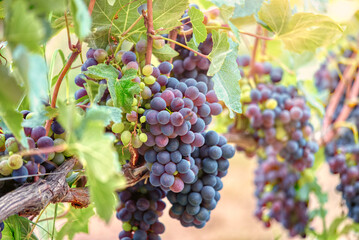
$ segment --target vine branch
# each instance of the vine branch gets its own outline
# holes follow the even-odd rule
[[[254,46],[253,47],[251,59],[250,64],[250,71],[249,75],[250,77],[254,77],[254,68],[255,64],[256,56],[257,51],[259,42],[259,38],[255,38]],[[257,25],[257,29],[256,32],[258,35],[261,31],[261,26],[259,25]]]

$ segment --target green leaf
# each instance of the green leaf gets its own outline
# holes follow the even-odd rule
[[[112,7],[107,0],[96,0],[96,2],[92,14],[92,19],[93,23],[92,26],[95,30],[92,36],[87,39],[92,47],[105,48],[108,44],[108,34],[120,35],[128,29],[140,16],[137,10],[143,3],[146,3],[146,0],[139,0],[135,1],[131,0],[117,0]],[[129,40],[135,43],[141,38],[141,35],[146,36],[146,29],[144,26],[144,20],[142,19],[128,32]],[[89,4],[89,0],[85,1]]]
[[[223,101],[230,110],[238,113],[242,112],[240,100],[240,93],[241,93],[238,81],[242,78],[236,62],[238,48],[238,44],[234,42],[230,39],[229,42],[231,51],[226,57],[223,64],[221,69],[214,75],[212,79],[214,82],[214,88],[217,95],[219,99]],[[231,117],[233,117],[233,113],[231,111]]]
[[[29,50],[33,51],[40,52],[40,44],[45,35],[45,31],[41,22],[36,16],[34,12],[29,10],[29,7],[26,1],[18,0],[13,0],[15,1],[10,1],[7,10],[7,16],[9,16],[6,22],[5,33],[5,37],[8,42],[12,48],[15,48],[17,45],[22,44],[26,46]]]
[[[90,102],[93,103],[95,102],[95,99],[99,91],[100,84],[91,80],[86,80],[86,83],[84,84],[86,91],[87,91]]]
[[[114,194],[115,190],[122,188],[125,184],[125,180],[120,172],[120,167],[116,150],[113,144],[115,139],[113,135],[105,132],[105,126],[111,117],[110,113],[102,108],[95,105],[87,111],[85,116],[81,116],[76,110],[75,105],[65,106],[59,105],[60,113],[58,119],[61,124],[69,134],[66,141],[69,143],[69,151],[74,152],[78,157],[84,166],[90,189],[90,195],[100,217],[107,221],[111,218],[117,202]]]
[[[191,8],[188,12],[192,25],[193,31],[193,35],[191,40],[187,45],[193,49],[197,50],[199,44],[205,41],[207,37],[207,31],[205,26],[203,23],[204,18],[204,14],[198,9],[194,7],[191,7]]]
[[[59,13],[63,14],[66,8],[66,1],[64,0],[27,0],[27,1],[31,7],[31,10],[37,11],[38,15],[44,15],[46,16],[52,12],[53,13]]]
[[[30,222],[29,220],[23,217],[21,217],[17,215],[13,215],[6,219],[4,223],[5,223],[5,227],[3,232],[2,233],[3,235],[2,240],[11,240],[26,239],[35,240],[39,239],[34,235],[36,234],[31,234],[29,238],[26,238],[27,234],[30,233],[31,229]]]
[[[290,5],[288,0],[272,0],[268,3],[264,3],[258,13],[259,19],[269,26],[272,31],[279,34],[285,31],[286,26],[288,23],[291,17],[291,10]]]
[[[0,2],[0,19],[6,18],[5,17],[5,13],[4,2]]]
[[[114,90],[116,98],[116,102],[113,104],[117,107],[124,107],[122,108],[126,111],[124,112],[130,112],[132,108],[132,104],[135,93],[136,94],[140,93],[140,87],[138,83],[137,82],[133,82],[130,80],[119,80],[114,83]],[[112,97],[111,91],[110,88],[109,90]]]
[[[116,123],[118,123],[122,122],[122,113],[121,109],[116,107],[105,106],[99,105],[101,106],[96,106],[102,110],[100,111],[106,112],[106,114],[110,116],[109,117],[105,122],[105,126],[106,125],[110,124],[110,120]]]
[[[78,233],[89,233],[89,221],[91,217],[95,215],[94,207],[91,205],[86,208],[81,209],[77,209],[72,207],[70,211],[66,215],[66,222],[63,226],[62,224],[61,230],[56,234],[56,239],[58,240],[65,239],[65,236],[68,236],[69,239],[73,239],[74,235]]]
[[[337,233],[338,228],[344,221],[348,219],[346,215],[345,217],[338,217],[333,220],[330,225],[328,229],[328,235],[331,236],[336,235]]]
[[[178,52],[173,49],[168,45],[167,44],[163,47],[159,49],[153,48],[153,55],[154,55],[161,61],[169,61],[170,59],[175,57],[179,55]]]
[[[219,33],[218,31],[214,30],[212,31],[213,47],[213,48],[211,52],[208,57],[211,62],[207,75],[212,76],[220,70],[227,56],[232,50],[230,50],[230,45],[228,39],[228,37],[226,33]]]
[[[47,69],[47,65],[42,55],[35,54],[28,52],[26,48],[22,46],[18,46],[14,51],[13,55],[14,59],[14,63],[21,76],[21,78],[27,86],[28,90],[28,95],[30,106],[31,111],[36,111],[43,108],[43,103],[48,101],[48,92]]]
[[[104,63],[89,67],[87,71],[83,73],[87,76],[93,79],[98,80],[107,79],[105,80],[113,79],[117,79],[119,75],[119,74],[118,70],[111,65],[108,65]]]
[[[10,75],[5,66],[0,65],[0,85],[5,87],[0,88],[0,102],[4,104],[0,104],[0,116],[2,120],[5,124],[8,129],[14,134],[15,138],[19,141],[26,147],[28,146],[25,134],[21,125],[23,119],[22,114],[15,110],[17,108],[17,104],[20,102],[24,91],[17,83],[15,79]]]
[[[174,28],[182,24],[179,20],[187,8],[188,6],[188,0],[154,0],[153,3],[153,20],[154,30],[160,29],[162,28],[167,30],[161,32],[168,32]],[[145,30],[144,26],[141,28],[144,28]]]
[[[235,6],[232,18],[246,17],[257,13],[261,8],[263,1],[264,0],[244,0],[244,1],[245,2],[241,4],[235,3]],[[240,2],[244,2],[242,1],[240,1]],[[270,0],[272,1],[274,0]]]
[[[82,40],[83,39],[89,35],[91,31],[91,18],[89,14],[87,5],[82,1],[84,0],[71,0],[71,12],[73,17],[73,21],[76,35]]]
[[[100,84],[98,88],[98,90],[97,94],[96,94],[94,99],[94,103],[99,103],[104,95],[107,89],[107,85],[105,84]]]
[[[312,169],[315,171],[316,170],[325,162],[325,151],[324,147],[320,147],[318,151],[316,152],[314,157],[315,161],[314,161]]]
[[[297,52],[302,52],[306,50],[311,51],[321,46],[327,45],[338,39],[343,31],[339,25],[333,21],[330,17],[323,15],[308,13],[297,13],[291,18],[285,32],[279,32],[278,38],[283,41],[287,49]]]

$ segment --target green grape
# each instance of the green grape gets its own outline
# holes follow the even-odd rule
[[[66,144],[65,140],[61,138],[58,138],[54,140],[54,146],[65,145]],[[55,152],[57,152],[57,153],[65,151],[63,150],[59,150]]]
[[[153,67],[150,65],[145,65],[142,70],[142,73],[146,76],[150,76],[153,72]]]
[[[132,104],[132,106],[137,106],[138,104],[138,100],[135,98],[134,97]]]
[[[31,112],[25,116],[27,117],[26,118],[27,120],[32,118],[34,114],[35,113]]]
[[[142,108],[138,108],[137,112],[140,114],[142,114],[146,111]]]
[[[163,46],[164,48],[165,42],[163,39],[155,39],[153,42],[153,47],[157,49],[161,49]]]
[[[124,40],[121,46],[121,50],[128,51],[130,51],[132,48],[134,44],[132,42],[125,40]]]
[[[111,98],[106,101],[106,106],[110,106],[113,107],[114,106],[113,99]]]
[[[117,133],[121,133],[124,129],[125,127],[123,123],[114,123],[112,126],[112,132]]]
[[[138,227],[137,226],[133,226],[132,229],[134,231],[138,230]]]
[[[121,135],[121,140],[124,146],[125,145],[126,145],[130,142],[131,138],[132,135],[130,131],[126,130],[122,132]]]
[[[146,122],[146,116],[142,116],[141,118],[140,116],[140,122],[142,123]]]
[[[142,146],[143,142],[139,140],[141,139],[139,137],[137,134],[136,136],[132,136],[132,142],[131,142],[133,147],[136,148],[140,148]]]
[[[138,108],[138,106],[133,106],[131,109],[136,112],[137,112]]]
[[[14,154],[10,156],[8,160],[8,164],[11,169],[15,170],[21,168],[23,164],[23,160],[21,155],[17,154]]]
[[[48,160],[51,161],[55,156],[55,152],[52,152],[48,154]]]
[[[10,168],[8,164],[8,160],[3,160],[5,161],[0,162],[0,174],[4,176],[8,176],[11,175],[11,174],[13,170],[13,169]]]
[[[103,63],[106,59],[108,55],[106,51],[103,49],[98,49],[94,52],[94,56],[95,60],[99,63]]]
[[[52,159],[52,163],[53,162],[59,166],[65,161],[65,156],[61,153],[56,153],[54,158]]]
[[[19,151],[19,147],[17,142],[15,138],[13,137],[11,137],[7,139],[5,143],[5,146],[8,151],[8,152],[12,152],[15,153]]]
[[[117,62],[122,62],[122,55],[127,51],[121,50],[118,52],[117,51],[115,58]]]
[[[61,134],[54,134],[54,138],[59,139],[57,138],[66,139],[66,132],[65,132]]]
[[[140,141],[144,143],[147,142],[148,139],[147,134],[143,133],[142,132],[139,136]]]
[[[144,77],[144,81],[147,85],[151,85],[155,83],[156,82],[156,78],[151,75],[152,76]]]
[[[276,108],[278,104],[276,100],[274,99],[268,99],[265,104],[266,108],[270,109],[274,109]]]
[[[146,87],[144,82],[141,82],[140,85],[140,89],[142,90]]]
[[[124,222],[122,226],[123,230],[127,232],[131,231],[132,227],[130,223],[128,222]]]
[[[282,127],[277,127],[276,132],[276,138],[281,141],[282,141],[286,140],[287,136],[287,134],[286,130]]]
[[[5,140],[6,142],[5,135],[4,134],[0,134],[0,152],[5,146]]]
[[[146,103],[145,106],[146,109],[150,109],[151,108],[150,103]]]
[[[177,175],[178,173],[177,169],[173,174],[173,175]]]
[[[74,154],[75,153],[69,150],[65,150],[63,153],[64,156],[67,157],[72,157]]]

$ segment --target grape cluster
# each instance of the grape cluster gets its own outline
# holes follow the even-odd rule
[[[265,226],[269,227],[271,218],[281,223],[284,227],[288,229],[291,236],[300,235],[304,235],[308,221],[307,208],[308,202],[297,200],[296,195],[300,173],[306,169],[311,167],[314,161],[314,153],[319,149],[315,142],[310,140],[312,133],[312,127],[309,122],[310,114],[310,110],[306,103],[305,98],[298,95],[296,88],[292,86],[286,87],[279,85],[259,83],[255,89],[248,89],[244,88],[243,95],[248,94],[243,100],[245,116],[240,119],[235,127],[241,132],[251,137],[257,142],[257,146],[252,149],[244,149],[245,151],[256,152],[259,164],[255,173],[256,197],[258,198],[256,214],[259,220],[263,221]]]
[[[119,193],[120,205],[117,211],[116,217],[123,222],[122,228],[123,228],[119,235],[119,240],[131,240],[129,239],[138,240],[156,240],[160,239],[159,235],[165,231],[165,226],[157,219],[162,215],[166,205],[164,201],[160,200],[165,197],[165,192],[159,188],[154,187],[148,183],[146,185],[143,180],[134,186],[130,187]]]
[[[52,152],[48,154],[38,154],[27,156],[22,156],[20,152],[26,149],[11,135],[13,134],[6,134],[0,133],[0,155],[2,155],[0,163],[0,175],[6,177],[13,176],[13,180],[9,183],[4,184],[0,189],[4,187],[2,194],[6,193],[19,185],[23,184],[27,181],[34,181],[34,177],[28,177],[28,175],[44,174],[44,173],[53,171],[67,159],[65,158],[72,157],[71,153],[64,151]],[[32,128],[25,127],[24,129],[29,149],[39,149],[48,148],[60,145],[65,144],[64,136],[65,132],[59,123],[56,120],[52,123],[51,128],[50,137],[46,135],[46,130],[44,127],[40,126]],[[26,110],[22,112],[24,120],[32,117],[32,113]]]
[[[180,220],[181,224],[186,227],[193,226],[200,228],[204,227],[210,217],[210,213],[216,206],[220,198],[219,191],[223,188],[223,184],[221,180],[227,173],[229,165],[228,159],[233,157],[235,152],[234,148],[232,146],[228,145],[226,139],[213,131],[203,133],[205,140],[204,146],[196,147],[191,156],[193,157],[196,165],[199,170],[198,174],[193,182],[185,185],[182,191],[178,193],[172,192],[168,192],[167,197],[172,205],[170,212],[170,217]]]

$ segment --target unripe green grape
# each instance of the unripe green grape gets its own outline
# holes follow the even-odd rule
[[[132,136],[132,142],[131,142],[133,147],[136,148],[140,148],[142,146],[143,142],[141,141],[140,140],[138,135],[134,136]]]
[[[106,101],[106,106],[114,107],[112,106],[114,106],[113,99],[111,98]]]
[[[153,47],[157,49],[161,49],[163,46],[164,48],[165,42],[163,39],[155,39],[153,42]]]
[[[146,116],[141,116],[140,119],[141,124],[142,123],[146,122]]]
[[[5,146],[8,151],[8,152],[12,152],[15,153],[19,151],[18,143],[17,142],[15,138],[13,137],[11,137],[7,139],[5,143]]]
[[[21,168],[23,164],[23,160],[21,155],[17,154],[14,154],[10,156],[8,160],[8,164],[11,169],[15,170]]]
[[[122,55],[126,52],[123,50],[119,50],[121,51],[117,52],[115,58],[117,62],[122,62]]]
[[[61,138],[62,139],[66,139],[66,132],[65,132],[61,134],[54,134],[54,136],[56,139]]]
[[[56,153],[54,159],[53,157],[52,162],[58,165],[59,167],[65,160],[65,156],[61,153]]]
[[[116,133],[120,133],[124,130],[124,126],[125,127],[123,123],[114,123],[112,126],[112,132]]]
[[[177,175],[178,173],[177,169],[173,174],[173,175]]]
[[[130,51],[132,48],[134,44],[132,42],[125,40],[122,42],[121,49],[121,50],[126,51]]]
[[[155,83],[156,82],[156,78],[151,75],[151,76],[144,77],[144,81],[147,85],[151,85]]]
[[[150,109],[151,108],[150,103],[146,103],[145,106],[146,109]]]
[[[148,139],[147,134],[143,133],[142,132],[139,136],[140,141],[144,143],[147,142]]]
[[[13,172],[13,169],[10,168],[8,164],[8,160],[7,160],[0,162],[0,174],[4,176],[8,176],[12,174],[11,173]]]
[[[132,229],[134,231],[138,230],[138,227],[137,226],[133,226]]]
[[[138,108],[137,106],[134,106],[130,109],[132,110],[136,112],[137,112]]]
[[[140,89],[143,90],[146,86],[144,82],[141,82],[140,85]]]
[[[48,159],[47,160],[51,161],[55,156],[55,152],[52,152],[48,154]]]
[[[54,140],[54,146],[57,146],[66,144],[65,140],[61,138],[58,138]],[[63,150],[57,150],[59,151],[55,151],[58,153],[65,151]]]
[[[129,123],[132,125],[130,126],[135,126],[136,123],[134,122]]]
[[[71,157],[75,154],[73,152],[69,150],[65,150],[63,153],[64,156],[67,157]]]
[[[142,126],[141,122],[140,124],[139,122],[137,125],[138,128],[141,128]]]
[[[278,127],[276,130],[276,137],[277,139],[283,141],[284,139],[285,141],[287,137],[287,133],[286,130],[282,127]]]
[[[268,99],[265,104],[266,108],[270,109],[274,109],[276,108],[278,104],[276,100],[274,99]]]
[[[122,229],[127,232],[131,231],[132,227],[130,223],[128,222],[124,222],[122,226]]]
[[[98,49],[94,52],[94,56],[95,60],[99,63],[103,63],[106,59],[108,55],[106,51],[103,49]]]
[[[146,99],[150,99],[152,95],[152,92],[150,88],[146,86],[146,88],[145,86],[141,93],[142,98],[146,100]]]
[[[5,147],[5,140],[6,142],[5,135],[4,134],[0,134],[0,151],[3,151]]]
[[[132,106],[137,106],[138,104],[138,100],[135,98],[134,97],[132,104]]]
[[[140,114],[143,114],[145,110],[142,108],[138,108],[137,112]]]
[[[27,120],[32,118],[34,114],[35,113],[31,112],[25,116],[27,117],[26,118]]]
[[[111,44],[107,45],[106,49],[104,50],[106,50],[108,54],[113,54],[115,51],[117,47],[117,45],[113,43],[109,43]]]
[[[142,69],[142,73],[146,76],[150,76],[153,72],[153,66],[149,65],[145,65]]]
[[[132,134],[131,135],[130,131],[126,130],[127,131],[123,131],[121,134],[121,140],[124,146],[125,145],[126,145],[130,142]]]

